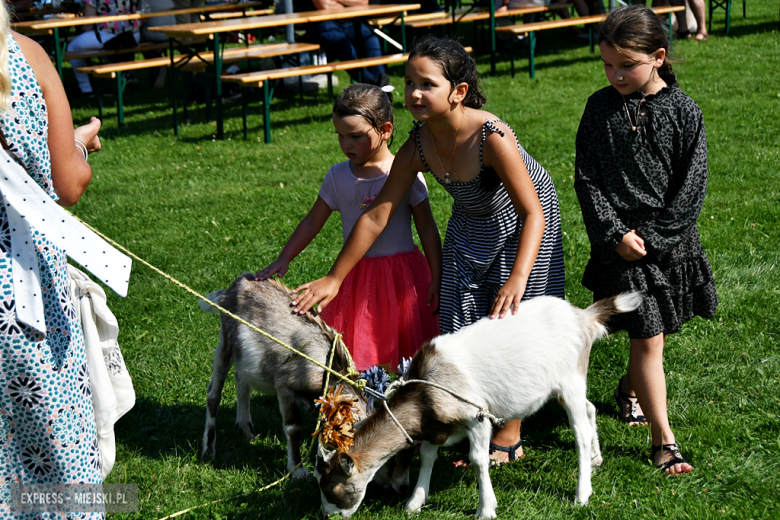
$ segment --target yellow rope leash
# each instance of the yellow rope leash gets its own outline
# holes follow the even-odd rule
[[[349,378],[359,376],[349,351],[341,340],[343,334],[337,333],[333,340],[328,366],[324,365],[300,351],[286,344],[280,340],[220,306],[171,276],[147,262],[85,222],[77,216],[72,216],[109,243],[129,256],[152,270],[186,291],[242,324],[289,350],[326,371],[326,378],[322,397],[326,398],[330,375],[333,375],[342,381],[355,387],[359,390],[365,389],[367,381],[363,379],[354,380]],[[199,505],[169,515],[159,520],[166,520],[183,515],[193,510],[261,492],[276,486],[288,478],[304,464],[302,459],[294,469],[276,481],[263,487],[253,491]],[[337,346],[341,346],[348,363],[347,376],[340,374],[331,368]],[[312,443],[306,457],[310,457],[314,449],[319,443]],[[320,413],[315,431],[320,429],[322,416]]]
[[[225,314],[258,333],[275,342],[299,356],[314,364],[348,384],[353,386],[360,390],[364,388],[367,380],[361,379],[354,381],[349,377],[357,377],[359,374],[355,368],[351,357],[346,347],[343,349],[349,362],[348,375],[346,376],[335,371],[300,351],[286,344],[268,333],[218,305],[186,285],[147,262],[97,230],[85,222],[74,215],[75,218],[112,245],[134,259],[175,284],[181,288]]]

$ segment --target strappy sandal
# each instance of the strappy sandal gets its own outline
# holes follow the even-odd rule
[[[655,461],[655,457],[658,452],[663,450],[672,454],[674,458],[656,465],[654,466],[666,474],[668,469],[678,464],[690,464],[680,453],[678,445],[674,443],[669,444],[664,444],[660,446],[652,446],[652,452],[651,456],[654,463]],[[663,461],[663,453],[661,459]],[[674,473],[675,475],[679,473]]]
[[[620,380],[614,392],[614,396],[619,409],[619,415],[621,422],[630,423],[636,422],[641,423],[647,423],[646,416],[637,414],[638,401],[637,397],[629,395],[622,390],[623,386],[623,382],[626,376],[624,375]],[[630,405],[628,413],[624,415],[624,411],[627,405]]]
[[[507,447],[503,446],[497,445],[491,442],[489,445],[489,454],[495,453],[496,451],[507,452],[509,457],[509,462],[514,462],[517,458],[516,450],[523,446],[523,441],[521,438],[515,445]],[[506,462],[500,462],[491,460],[491,466],[501,466]]]

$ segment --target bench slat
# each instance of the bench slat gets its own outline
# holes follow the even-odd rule
[[[258,59],[269,58],[305,52],[312,52],[320,50],[320,44],[302,43],[281,43],[279,44],[268,44],[261,46],[257,45],[246,48],[238,48],[226,50],[223,55],[223,63],[232,63],[252,59]],[[202,61],[196,58],[182,68],[184,70],[204,70],[206,66]],[[199,54],[201,58],[210,64],[213,64],[213,52]]]
[[[558,3],[547,6],[532,6],[517,8],[495,13],[495,18],[499,18],[546,12],[569,8],[573,4],[563,3]],[[445,17],[440,17],[433,19],[408,21],[407,25],[411,27],[420,28],[452,24],[453,22],[451,13],[445,13]],[[490,19],[490,12],[481,10],[467,14],[461,18],[456,14],[455,22],[470,22]]]
[[[223,62],[234,62],[246,59],[258,59],[308,51],[315,51],[319,49],[319,45],[315,44],[296,43],[290,44],[285,42],[227,49],[223,54]],[[122,72],[169,66],[171,62],[170,57],[160,57],[149,59],[91,66],[78,68],[78,72],[84,72],[98,78],[115,78],[117,73]],[[199,69],[205,68],[204,60],[209,64],[213,63],[213,52],[205,52],[200,55],[203,60],[194,59],[184,68]],[[177,63],[187,58],[187,55],[176,55],[173,62]]]
[[[409,53],[400,53],[372,58],[366,58],[336,62],[320,65],[312,65],[279,69],[220,76],[223,82],[238,83],[242,86],[249,87],[262,86],[264,81],[307,75],[313,75],[380,65],[403,62],[408,59]],[[472,52],[472,47],[464,47],[467,52]]]

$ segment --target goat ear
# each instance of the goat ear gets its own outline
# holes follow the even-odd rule
[[[349,455],[344,453],[340,453],[339,458],[340,466],[343,472],[349,477],[351,477],[354,470],[354,466],[355,464],[353,459]]]

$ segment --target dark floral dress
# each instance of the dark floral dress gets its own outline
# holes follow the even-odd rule
[[[683,323],[697,315],[709,318],[714,315],[718,301],[710,265],[700,242],[696,221],[703,205],[707,181],[707,152],[705,130],[701,109],[671,81],[658,94],[645,96],[640,91],[625,97],[611,86],[598,91],[589,98],[577,133],[575,186],[591,245],[591,256],[583,276],[583,285],[594,293],[594,300],[628,291],[641,290],[647,293],[638,311],[617,317],[610,323],[612,330],[626,329],[631,338],[649,338],[662,332],[668,334],[679,331]],[[615,250],[625,234],[635,229],[645,241],[647,255],[638,261],[630,262],[619,256]]]

